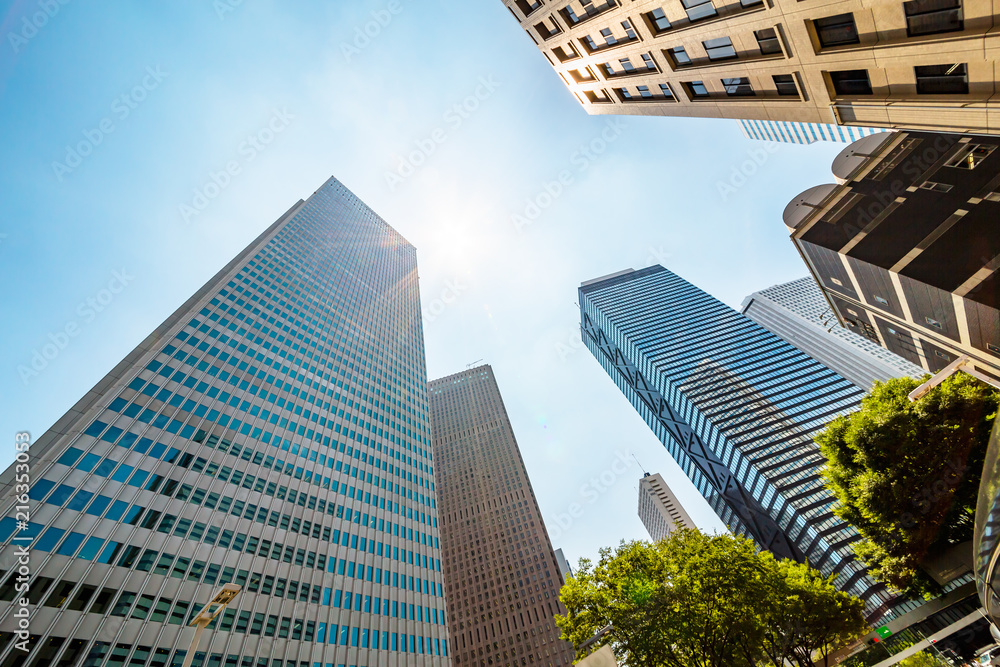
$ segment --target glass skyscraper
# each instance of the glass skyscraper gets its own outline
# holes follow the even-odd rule
[[[204,634],[193,664],[217,667],[306,667],[449,664],[415,248],[332,177],[307,200],[298,202],[164,322],[30,448],[30,520],[17,524],[13,464],[0,478],[4,516],[0,521],[0,667],[82,666],[161,667],[181,664],[194,634],[187,624],[223,583],[238,583],[243,589]],[[28,654],[18,648],[18,545],[30,546]]]
[[[887,620],[917,605],[900,602],[881,584],[872,580],[850,547],[861,536],[832,512],[833,500],[819,476],[823,459],[811,437],[833,418],[857,407],[864,391],[762,327],[662,267],[654,266],[637,271],[630,270],[584,283],[579,291],[584,342],[731,531],[744,535],[777,555],[809,563],[827,575],[836,574],[836,585],[865,601],[868,621]]]

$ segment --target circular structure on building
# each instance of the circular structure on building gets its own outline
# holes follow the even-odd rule
[[[864,137],[854,142],[844,149],[833,161],[831,169],[834,175],[843,182],[850,180],[850,176],[859,168],[887,142],[896,135],[891,132],[885,132]]]
[[[832,193],[840,186],[833,184],[823,184],[809,189],[803,192],[791,201],[785,208],[783,212],[783,221],[789,232],[793,233],[804,220]]]

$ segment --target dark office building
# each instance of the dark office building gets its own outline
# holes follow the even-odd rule
[[[965,354],[983,371],[1000,378],[1000,184],[1000,139],[993,137],[901,132],[867,136],[845,149],[832,164],[839,183],[814,187],[793,200],[784,211],[784,220],[793,241],[842,324],[933,373]]]

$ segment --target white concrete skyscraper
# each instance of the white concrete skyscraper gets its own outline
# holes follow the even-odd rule
[[[638,512],[639,516],[653,540],[658,541],[665,538],[672,532],[678,528],[697,529],[696,525],[681,505],[672,491],[659,473],[653,474],[646,473],[639,483]]]
[[[863,389],[870,389],[874,381],[907,376],[920,377],[926,372],[918,366],[856,333],[841,326],[818,285],[810,276],[755,292],[744,299],[741,308],[742,313]]]

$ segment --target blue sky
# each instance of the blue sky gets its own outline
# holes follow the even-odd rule
[[[0,50],[0,278],[4,339],[0,351],[0,465],[13,460],[15,431],[28,430],[38,437],[183,301],[283,212],[334,174],[418,247],[429,376],[443,376],[481,359],[493,364],[550,534],[573,562],[621,540],[647,537],[635,513],[639,466],[664,473],[696,520],[708,530],[721,525],[579,340],[576,289],[581,280],[659,262],[734,307],[750,292],[806,273],[780,221],[787,200],[811,185],[832,181],[828,166],[840,145],[771,147],[743,138],[735,121],[668,118],[589,117],[500,1],[414,0],[320,3],[238,0],[116,3],[113,12],[79,0],[48,0],[50,14],[34,32],[24,26],[47,2],[0,2],[3,40]],[[18,373],[52,339],[62,347],[38,374]],[[750,178],[731,180],[754,155],[760,164]]]

